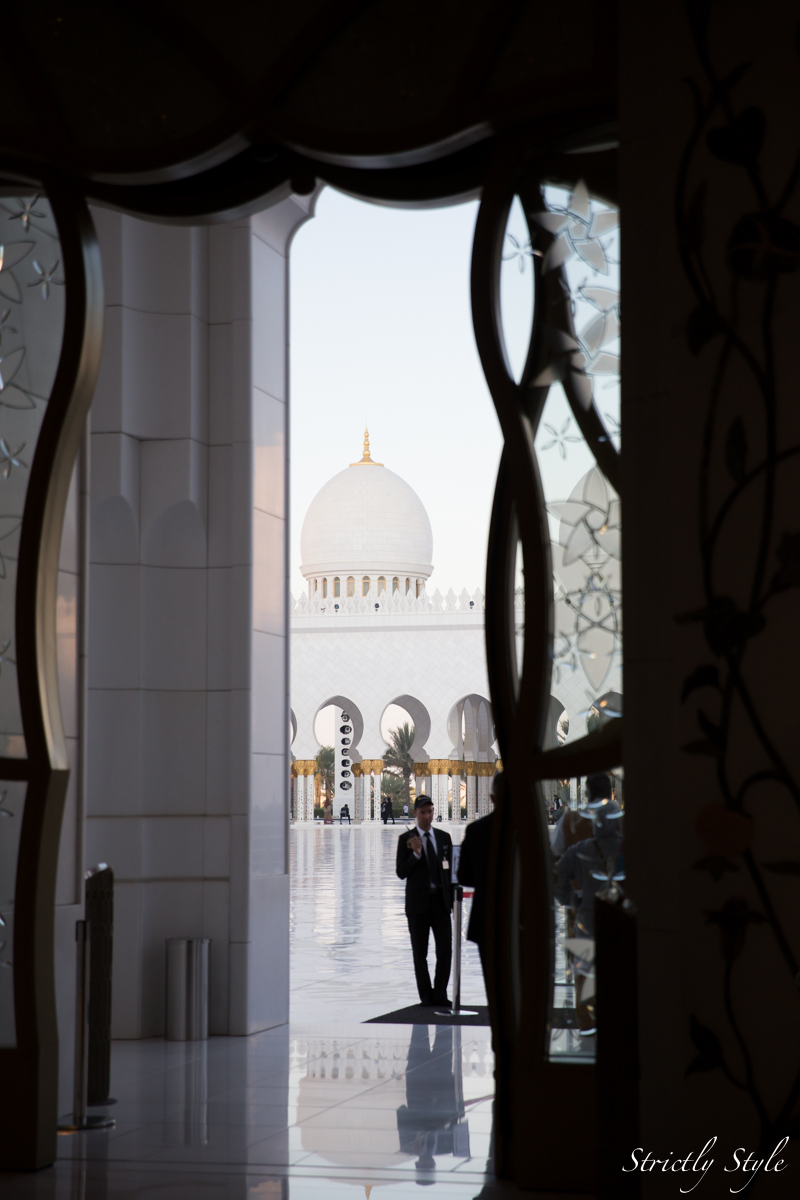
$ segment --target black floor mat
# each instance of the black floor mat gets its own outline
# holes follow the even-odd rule
[[[480,1026],[490,1026],[488,1006],[470,1006],[470,1010],[476,1015],[469,1015],[465,1012],[443,1016],[438,1013],[447,1011],[436,1006],[425,1006],[417,1004],[388,1013],[371,1019],[365,1023],[411,1024]]]

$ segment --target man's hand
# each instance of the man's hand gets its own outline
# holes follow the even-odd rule
[[[411,850],[416,854],[422,854],[422,845],[421,838],[416,835],[410,839],[408,844]]]

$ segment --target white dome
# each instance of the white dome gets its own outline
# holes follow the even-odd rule
[[[426,580],[432,573],[432,530],[426,510],[414,490],[398,475],[370,459],[367,437],[363,459],[337,474],[322,487],[309,506],[301,531],[301,571],[305,578],[335,575],[400,575]]]

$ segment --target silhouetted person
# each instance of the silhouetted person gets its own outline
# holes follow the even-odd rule
[[[559,817],[553,837],[550,844],[551,852],[556,859],[560,858],[570,846],[591,836],[593,832],[592,822],[578,811],[566,807]]]
[[[485,947],[486,943],[486,899],[487,895],[490,851],[494,811],[468,825],[461,848],[457,874],[459,884],[475,889],[467,932],[467,939],[474,942],[478,948],[485,981],[486,979]],[[493,804],[500,802],[505,786],[503,772],[497,772],[492,779],[491,796]]]
[[[340,809],[340,825],[346,819],[350,825],[351,821],[349,810],[349,806],[346,802]]]
[[[432,800],[424,794],[417,797],[415,803],[416,827],[401,834],[398,842],[396,868],[397,876],[406,881],[405,910],[408,922],[416,980],[420,1001],[424,1005],[449,1005],[446,992],[451,966],[452,940],[451,924],[452,894],[451,888],[452,842],[449,834],[441,828],[434,832],[431,828],[434,810]],[[432,985],[427,963],[428,943],[432,930],[436,952],[436,969]]]

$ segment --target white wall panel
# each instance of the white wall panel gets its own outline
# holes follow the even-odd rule
[[[253,630],[283,637],[284,633],[287,576],[285,556],[286,521],[256,508],[253,514]]]
[[[252,397],[253,439],[254,508],[284,519],[286,515],[286,478],[287,474],[286,451],[286,427],[287,413],[285,404],[254,388]]]
[[[141,566],[141,668],[140,681],[143,688],[170,690],[204,689],[206,684],[206,571],[196,569]]]
[[[140,756],[141,810],[142,814],[202,814],[205,809],[205,751],[206,697],[203,691],[163,691],[140,692]]]
[[[91,610],[89,638],[89,688],[137,688],[139,684],[139,568],[135,566],[92,564],[90,572]]]
[[[141,878],[145,880],[186,878],[191,879],[203,878],[204,872],[204,827],[205,819],[203,815],[180,817],[146,817],[141,820]]]
[[[211,1032],[250,1032],[288,1016],[288,881],[285,854],[287,820],[286,533],[286,250],[293,230],[311,213],[312,201],[288,201],[258,218],[208,230],[166,227],[100,212],[97,229],[109,272],[106,342],[97,397],[93,447],[97,468],[92,500],[96,548],[91,575],[90,832],[92,855],[124,871],[117,895],[114,1035],[149,1036],[163,1032],[164,937],[211,936]]]
[[[140,438],[187,438],[192,436],[192,402],[194,395],[192,340],[195,319],[188,315],[173,315],[125,309],[123,321],[123,407],[125,430]]]
[[[88,767],[88,815],[93,816],[116,815],[138,815],[140,800],[139,771],[139,741],[140,695],[138,689],[122,690],[95,689],[89,690],[88,725],[91,732],[91,751]]]
[[[285,754],[288,746],[288,718],[286,688],[286,641],[284,637],[255,631],[253,637],[252,747],[255,754]]]
[[[141,822],[134,816],[129,817],[90,817],[87,822],[86,849],[87,865],[92,866],[105,861],[113,866],[116,876],[123,880],[138,880],[141,876]]]
[[[102,357],[91,410],[92,435],[104,432],[120,432],[125,426],[123,414],[123,391],[121,385],[123,362],[123,328],[124,310],[118,305],[111,305],[107,302],[104,317]],[[116,220],[120,222],[124,219],[117,215]]]

